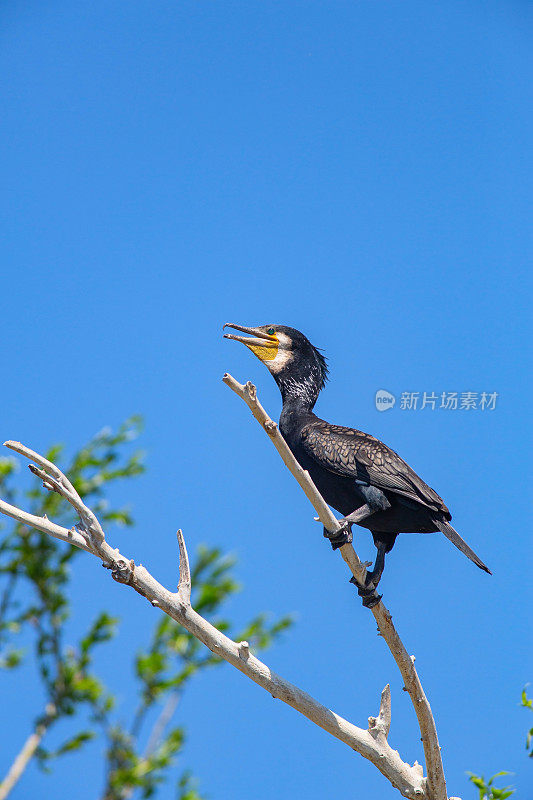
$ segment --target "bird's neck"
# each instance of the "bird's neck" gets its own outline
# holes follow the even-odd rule
[[[312,377],[278,376],[277,381],[281,394],[283,402],[283,412],[286,414],[310,412],[313,408],[317,400],[320,391]]]

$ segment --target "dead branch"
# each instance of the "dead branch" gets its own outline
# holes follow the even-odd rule
[[[435,800],[436,796],[429,793],[427,781],[418,765],[412,766],[402,760],[398,753],[389,746],[387,738],[390,721],[390,694],[386,688],[382,695],[380,712],[375,723],[370,724],[368,729],[359,728],[321,704],[309,695],[274,672],[251,653],[247,642],[236,643],[223,634],[193,609],[190,602],[191,579],[186,547],[182,533],[178,530],[178,543],[180,555],[178,588],[176,592],[167,591],[142,565],[137,565],[108,544],[103,531],[93,512],[85,505],[68,479],[56,466],[20,443],[6,442],[7,446],[34,461],[39,467],[32,470],[41,477],[46,488],[57,492],[69,502],[76,511],[80,520],[79,525],[70,531],[43,518],[31,515],[0,500],[0,511],[23,523],[97,555],[111,572],[114,580],[128,585],[183,626],[216,655],[231,664],[274,697],[281,700],[373,763],[379,770],[402,795],[413,800]],[[316,493],[315,499],[323,514],[325,504],[312,485],[306,487],[309,492]]]
[[[410,697],[418,720],[424,751],[427,775],[427,795],[432,800],[446,800],[447,796],[445,779],[437,731],[431,709],[414,665],[414,657],[409,655],[393,624],[391,615],[383,603],[380,602],[371,609],[380,633],[386,642],[402,675],[405,687]],[[253,415],[270,438],[288,469],[296,479],[316,511],[320,520],[328,531],[335,532],[339,530],[340,526],[330,509],[316,488],[308,472],[302,469],[283,438],[276,423],[272,420],[258,401],[256,387],[248,381],[244,386],[239,383],[229,374],[225,374],[223,378],[224,383],[246,402]],[[359,584],[364,583],[366,570],[356,553],[352,544],[346,544],[338,549]]]

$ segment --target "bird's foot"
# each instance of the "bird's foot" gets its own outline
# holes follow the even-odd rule
[[[363,606],[371,608],[378,604],[383,596],[377,593],[376,588],[373,582],[373,576],[372,572],[368,572],[366,576],[365,584],[363,585],[358,582],[354,576],[349,581],[356,586],[360,597],[361,597]]]
[[[352,543],[353,537],[350,523],[343,520],[341,520],[341,526],[339,530],[334,532],[331,532],[324,528],[324,537],[329,539],[333,550],[335,550],[346,544]]]

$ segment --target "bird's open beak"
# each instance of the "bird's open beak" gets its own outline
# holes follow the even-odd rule
[[[250,335],[246,337],[225,333],[224,338],[235,340],[241,342],[249,347],[268,348],[278,349],[278,341],[275,335],[271,336],[256,328],[242,326],[231,323],[225,323],[223,329],[228,327]]]

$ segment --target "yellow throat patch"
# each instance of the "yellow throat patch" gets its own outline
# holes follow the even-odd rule
[[[273,361],[276,357],[278,353],[279,343],[276,336],[274,334],[272,341],[263,346],[247,344],[247,346],[262,362],[269,361]]]

